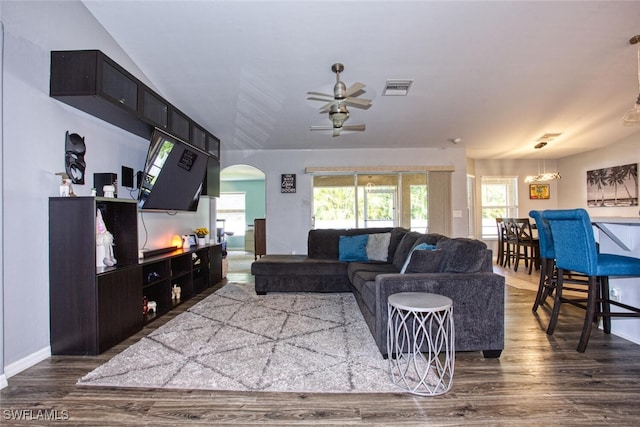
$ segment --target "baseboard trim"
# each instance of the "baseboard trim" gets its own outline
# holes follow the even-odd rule
[[[51,350],[50,346],[48,346],[23,358],[9,365],[4,367],[6,379],[10,378],[15,375],[31,367],[44,360],[45,360],[51,356]]]
[[[0,377],[0,390],[3,389],[8,386],[8,383],[5,374],[1,374]]]

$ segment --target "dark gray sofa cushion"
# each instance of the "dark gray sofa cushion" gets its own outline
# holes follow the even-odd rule
[[[341,276],[347,277],[347,268],[349,263],[336,260],[314,259],[309,258],[303,255],[270,255],[261,258],[251,264],[251,273],[255,276],[259,275],[266,276]]]
[[[304,255],[266,255],[253,262],[251,266],[251,271],[255,278],[255,285],[256,293],[263,294],[270,292],[347,292],[352,291],[347,274],[348,263],[336,260],[318,259],[311,259]]]
[[[387,261],[391,264],[393,261],[394,255],[396,251],[399,244],[404,236],[410,230],[400,227],[396,227],[391,230],[391,234],[388,252],[388,256]]]
[[[443,252],[442,250],[414,250],[412,253],[411,258],[405,270],[404,274],[415,273],[432,273],[437,272],[440,264]]]
[[[435,247],[439,241],[448,239],[448,237],[440,234],[434,233],[430,233],[428,234],[421,234],[418,238],[414,243],[414,247],[422,243],[425,243],[429,245],[434,245]]]
[[[356,272],[351,283],[354,293],[358,294],[359,298],[356,295],[356,299],[362,299],[364,303],[375,314],[376,302],[375,279],[377,275],[381,274],[380,272],[370,271],[363,271],[365,270]]]
[[[397,269],[399,271],[401,270],[409,254],[414,246],[416,241],[420,237],[424,234],[413,231],[410,231],[405,234],[400,242],[396,248],[392,263]]]
[[[347,272],[349,281],[353,283],[355,279],[354,277],[359,271],[373,272],[377,274],[386,273],[397,273],[398,271],[393,264],[388,263],[372,262],[350,262],[347,268]]]
[[[442,251],[442,256],[438,271],[449,273],[474,273],[483,271],[483,267],[485,262],[487,247],[484,242],[477,240],[464,238],[441,239],[436,245],[437,249]]]

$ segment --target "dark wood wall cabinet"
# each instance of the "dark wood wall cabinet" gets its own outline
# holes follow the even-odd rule
[[[135,200],[89,197],[53,197],[49,201],[50,334],[51,352],[55,355],[72,355],[99,354],[138,331],[149,321],[222,279],[222,251],[220,245],[194,247],[189,250],[180,250],[139,262],[137,246],[137,206]],[[114,235],[114,255],[117,265],[109,267],[96,267],[96,213],[100,210],[107,229]],[[156,301],[157,306],[154,313],[144,312],[144,296],[151,301]],[[172,299],[171,289],[175,283],[182,291],[180,300]]]
[[[153,128],[157,127],[200,149],[216,161],[220,161],[220,140],[179,110],[100,51],[96,50],[80,50],[76,51],[51,51],[50,96],[101,119],[146,139],[150,139]]]
[[[255,259],[266,255],[266,220],[263,218],[259,219],[254,219],[254,253]]]

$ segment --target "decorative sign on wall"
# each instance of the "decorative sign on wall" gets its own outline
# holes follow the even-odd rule
[[[530,184],[529,189],[530,187],[530,199],[550,199],[550,184]]]
[[[282,174],[281,177],[281,193],[295,193],[296,191],[296,174]]]
[[[587,171],[586,175],[587,191],[587,203],[588,207],[606,207],[629,206],[638,206],[638,164],[628,164],[613,167]]]

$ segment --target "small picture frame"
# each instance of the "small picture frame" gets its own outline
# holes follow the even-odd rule
[[[195,234],[190,234],[188,239],[189,245],[190,246],[196,246],[197,244],[197,239]]]
[[[550,184],[530,184],[529,189],[530,199],[535,199],[539,200],[546,199],[550,199]]]

